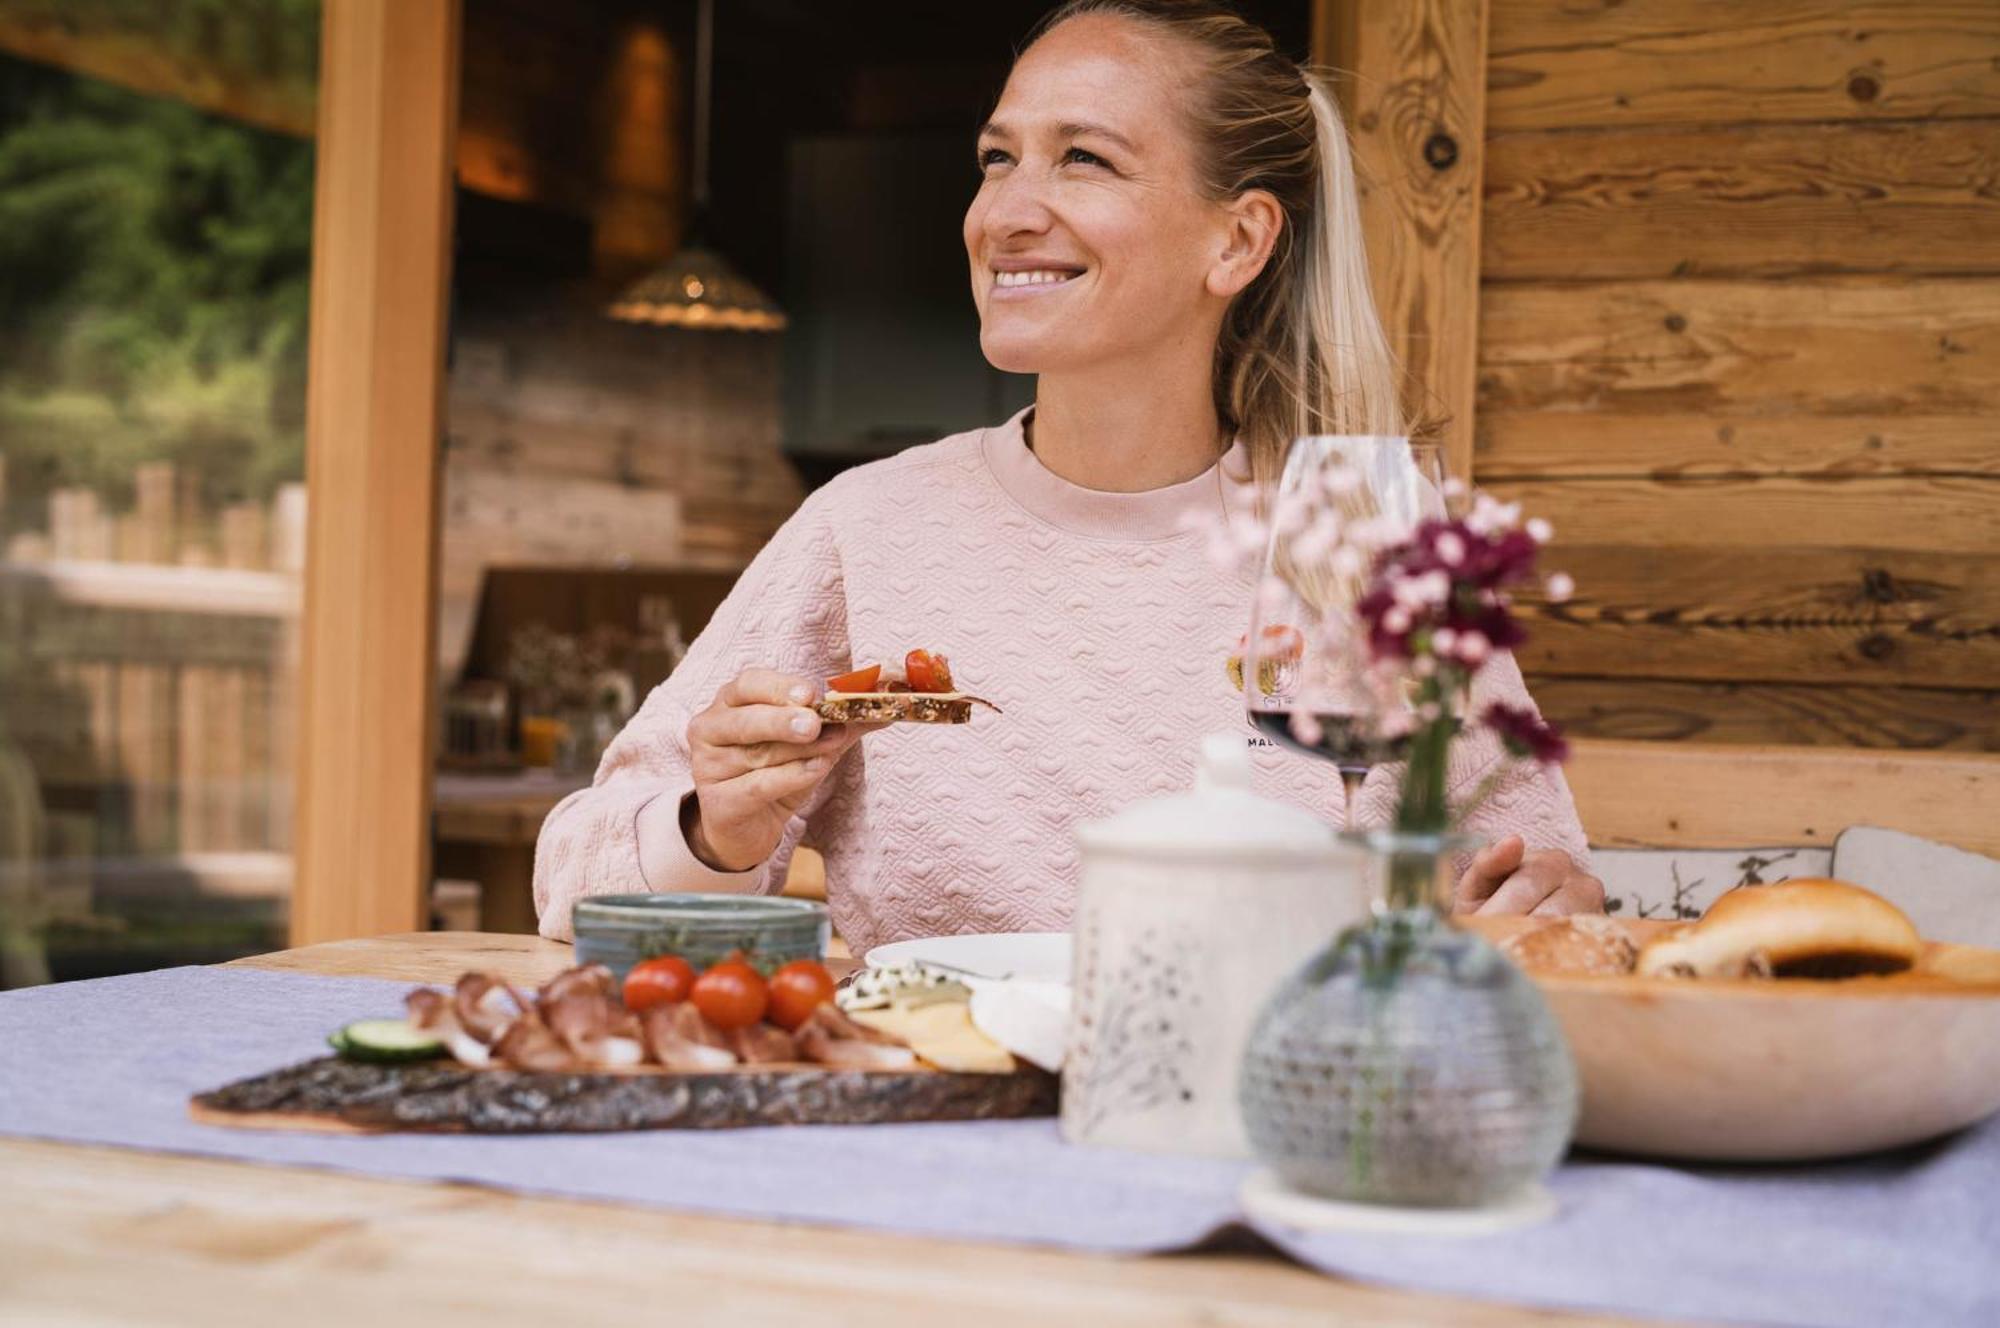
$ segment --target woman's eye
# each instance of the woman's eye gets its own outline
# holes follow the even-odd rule
[[[1080,148],[1071,147],[1065,155],[1065,160],[1089,165],[1109,167],[1109,163],[1097,155]]]
[[[1008,160],[1008,156],[1003,150],[996,148],[990,148],[979,152],[977,156],[978,167],[983,172],[998,164]]]

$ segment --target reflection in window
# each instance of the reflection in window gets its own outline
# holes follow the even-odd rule
[[[164,6],[116,0],[0,0],[0,986],[223,958],[280,945],[289,883],[290,718],[304,535],[304,381],[313,185],[311,121],[318,0],[212,0]],[[48,44],[58,10],[64,41]]]

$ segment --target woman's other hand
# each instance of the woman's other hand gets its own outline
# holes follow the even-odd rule
[[[1489,915],[1532,915],[1545,917],[1604,912],[1605,893],[1601,880],[1579,869],[1567,853],[1560,850],[1527,851],[1521,835],[1510,835],[1483,848],[1475,857],[1457,885],[1453,912]]]
[[[825,725],[811,706],[820,690],[814,680],[753,667],[722,687],[708,708],[689,721],[687,733],[695,791],[681,808],[681,826],[689,848],[705,864],[720,871],[744,871],[759,865],[777,849],[787,826],[844,753],[867,730],[861,725]]]

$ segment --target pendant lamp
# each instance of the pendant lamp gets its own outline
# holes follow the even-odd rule
[[[709,201],[709,147],[713,65],[713,0],[699,0],[697,40],[695,160],[693,178],[693,217],[687,240],[671,259],[630,286],[606,311],[612,317],[624,321],[685,328],[776,332],[784,329],[788,319],[774,301],[705,242]]]

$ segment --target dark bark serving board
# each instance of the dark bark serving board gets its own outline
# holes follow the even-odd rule
[[[784,1124],[847,1124],[1004,1119],[1054,1114],[1057,1079],[1029,1066],[1010,1074],[831,1070],[818,1066],[766,1066],[714,1073],[637,1072],[546,1073],[466,1068],[448,1060],[400,1065],[361,1064],[327,1056],[231,1084],[193,1098],[190,1113],[201,1123],[235,1127],[370,1133],[411,1131],[502,1133],[591,1132],[671,1128],[711,1129]]]

